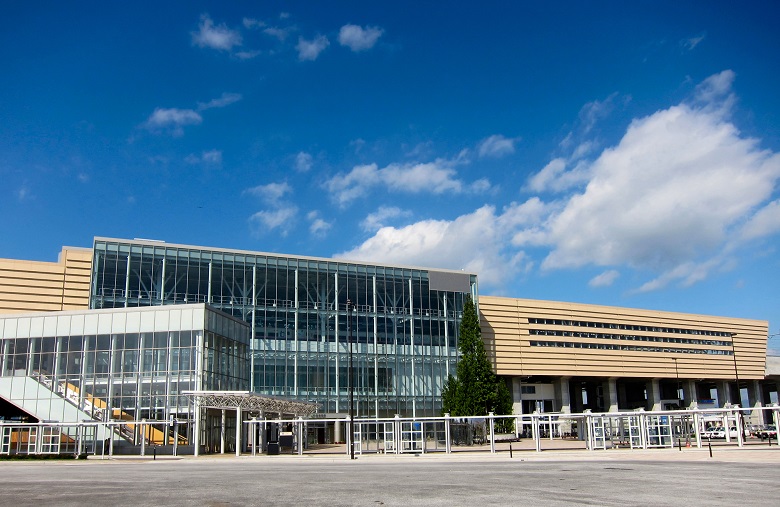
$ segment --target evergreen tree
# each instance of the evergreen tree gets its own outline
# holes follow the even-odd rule
[[[504,381],[493,372],[491,364],[487,357],[482,339],[477,312],[471,297],[467,296],[464,302],[463,315],[460,326],[459,345],[460,356],[455,377],[449,376],[442,391],[443,412],[449,412],[453,417],[486,415],[491,411],[498,415],[512,414],[512,402],[511,395]]]

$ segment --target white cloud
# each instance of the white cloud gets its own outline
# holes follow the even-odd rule
[[[740,233],[743,240],[749,240],[768,236],[780,232],[780,200],[776,200],[771,202],[756,212],[745,225]]]
[[[295,158],[295,170],[299,172],[306,172],[310,170],[313,164],[313,158],[311,154],[304,152],[299,152]]]
[[[590,164],[584,161],[578,161],[569,169],[569,161],[562,158],[557,158],[552,160],[538,173],[530,177],[525,187],[526,190],[537,192],[543,192],[547,191],[558,192],[562,192],[582,185],[588,182],[591,176],[591,168]]]
[[[185,159],[185,162],[192,164],[219,165],[221,165],[222,161],[222,151],[214,149],[216,150],[203,151],[200,155],[192,154],[188,155]]]
[[[579,115],[579,119],[581,123],[581,127],[586,134],[588,132],[594,127],[597,122],[610,114],[614,108],[614,101],[618,94],[614,92],[603,101],[593,101],[586,104],[581,108]]]
[[[681,40],[680,43],[681,46],[688,51],[691,51],[699,45],[706,37],[706,33],[702,33],[702,34]]]
[[[242,96],[236,93],[224,93],[218,98],[205,103],[198,103],[197,110],[191,109],[169,108],[156,108],[142,126],[148,130],[157,133],[168,132],[177,137],[183,135],[183,127],[191,125],[199,125],[203,120],[201,112],[213,108],[221,108],[241,100]]]
[[[477,194],[481,194],[486,193],[494,189],[493,185],[490,182],[487,178],[481,178],[474,181],[467,187],[469,192]]]
[[[144,124],[147,129],[154,132],[169,131],[175,136],[181,136],[183,133],[183,127],[190,125],[197,125],[202,122],[202,118],[199,113],[191,109],[165,108],[156,108]]]
[[[565,173],[566,165],[566,160],[562,158],[555,158],[548,163],[542,170],[530,177],[526,185],[526,188],[535,192],[543,192],[553,187],[554,184],[558,181],[560,176]]]
[[[207,163],[214,164],[221,164],[222,160],[222,152],[219,150],[211,150],[202,152],[202,160]]]
[[[527,187],[535,191],[580,189],[562,198],[538,226],[516,231],[513,240],[516,246],[547,246],[551,249],[541,266],[546,269],[575,268],[587,265],[608,266],[622,265],[662,272],[660,276],[642,286],[640,290],[655,290],[673,281],[688,285],[704,279],[714,270],[724,268],[732,260],[727,251],[736,247],[732,238],[742,230],[743,237],[757,237],[777,232],[780,218],[773,205],[761,207],[771,195],[780,175],[780,155],[759,148],[756,140],[744,137],[728,119],[733,98],[731,87],[734,76],[730,70],[705,79],[695,90],[691,103],[683,103],[633,121],[618,145],[602,151],[594,161],[582,160],[570,168],[567,160],[556,159],[529,180]]]
[[[732,86],[736,76],[734,72],[730,70],[725,70],[707,78],[703,82],[696,86],[694,94],[694,99],[708,108],[716,107],[720,106],[720,100],[726,99],[725,107],[730,107],[733,101]],[[718,111],[724,113],[728,111]]]
[[[341,27],[338,38],[340,44],[350,48],[353,52],[357,52],[367,50],[373,47],[384,32],[384,30],[378,27],[366,27],[365,29],[357,25],[348,24]]]
[[[240,51],[235,53],[235,57],[236,57],[242,60],[246,60],[254,58],[262,54],[262,51],[258,50],[252,50],[250,51]]]
[[[324,220],[320,215],[318,211],[312,211],[307,214],[307,219],[310,221],[309,230],[312,235],[319,238],[325,237],[332,226],[332,224]]]
[[[369,214],[361,223],[362,229],[369,232],[374,232],[384,227],[387,222],[392,219],[408,217],[411,216],[411,211],[405,210],[395,207],[381,206],[374,212]]]
[[[591,147],[581,150],[582,159],[561,158],[529,179],[528,187],[540,190],[554,189],[561,193],[548,202],[536,197],[509,205],[498,214],[490,205],[452,220],[425,220],[400,227],[388,226],[385,221],[397,211],[380,209],[361,224],[372,236],[355,248],[338,255],[361,260],[468,269],[479,272],[482,284],[500,286],[534,265],[525,250],[543,253],[542,270],[602,266],[607,270],[588,282],[594,288],[614,283],[623,267],[653,274],[635,290],[643,293],[675,284],[686,287],[733,268],[742,243],[780,233],[780,202],[774,193],[780,178],[780,154],[759,147],[759,141],[743,136],[729,119],[733,95],[730,88],[734,73],[724,72],[706,79],[685,102],[634,120],[617,144],[595,153]],[[335,199],[343,204],[381,185],[392,191],[461,193],[469,186],[457,179],[451,162],[439,161],[427,164],[394,164],[381,169],[375,164],[355,167],[350,173],[338,175],[327,184]]]
[[[310,41],[300,37],[296,48],[299,60],[304,61],[312,61],[317,59],[320,53],[326,49],[329,45],[329,42],[326,36],[321,35]]]
[[[259,211],[253,214],[249,220],[255,233],[269,232],[278,229],[283,236],[287,235],[295,219],[298,209],[294,206],[287,206],[276,209]]]
[[[268,27],[263,30],[263,33],[277,39],[281,42],[284,42],[291,32],[291,28]]]
[[[688,287],[696,283],[706,279],[710,272],[717,268],[724,268],[729,265],[720,258],[714,258],[701,262],[684,262],[667,271],[663,272],[659,277],[645,283],[635,291],[639,293],[655,291],[661,289],[674,282],[678,282],[682,287]]]
[[[213,99],[206,103],[198,103],[198,111],[202,111],[214,108],[220,108],[225,107],[241,100],[243,95],[236,93],[223,93],[219,98]]]
[[[588,285],[595,288],[611,286],[614,282],[620,275],[617,270],[608,270],[596,276],[589,281]]]
[[[564,210],[552,219],[549,227],[550,241],[556,247],[543,263],[545,267],[577,267],[585,264],[610,265],[625,263],[656,268],[673,266],[712,250],[725,241],[729,228],[744,218],[748,212],[768,197],[780,172],[780,157],[758,151],[754,140],[740,138],[735,127],[718,116],[683,105],[679,105],[633,122],[618,146],[604,151],[591,167],[592,177],[583,193],[572,196]]]
[[[193,45],[226,51],[230,51],[235,46],[239,46],[243,43],[240,35],[237,31],[229,29],[225,24],[215,26],[209,15],[205,14],[201,16],[201,21],[197,32],[191,32],[192,40]]]
[[[285,237],[296,221],[298,210],[297,206],[285,200],[285,196],[293,193],[293,188],[286,182],[277,183],[275,182],[246,189],[243,193],[257,197],[270,208],[256,212],[249,219],[254,233],[258,234],[278,230]]]
[[[291,194],[293,190],[291,186],[286,182],[279,183],[272,183],[264,185],[261,185],[247,189],[244,192],[259,198],[268,204],[273,205],[278,205],[282,199],[287,194]]]
[[[380,169],[376,163],[356,166],[348,173],[338,173],[324,184],[333,199],[342,206],[361,196],[367,195],[368,191],[374,187],[382,185],[387,189],[395,192],[416,193],[429,192],[434,194],[472,192],[483,192],[490,189],[490,183],[484,178],[469,186],[456,177],[455,166],[464,163],[461,154],[455,160],[438,159],[432,162],[424,163],[415,162],[400,164],[392,164]]]
[[[249,29],[265,27],[267,25],[263,21],[252,18],[248,18],[244,17],[242,21],[245,28]]]
[[[507,138],[502,135],[492,135],[480,142],[478,149],[478,153],[479,157],[490,157],[497,158],[512,154],[515,152],[514,144],[517,140],[512,138]]]
[[[502,221],[495,215],[493,206],[485,206],[472,213],[461,216],[452,221],[440,220],[426,220],[399,228],[385,227],[378,230],[375,235],[353,250],[333,255],[337,257],[374,262],[384,262],[465,270],[479,273],[480,281],[488,284],[499,285],[528,266],[524,253],[512,254],[502,252]]]

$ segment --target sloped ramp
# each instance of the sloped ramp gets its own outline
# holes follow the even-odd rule
[[[39,420],[69,422],[90,421],[94,420],[91,415],[49,389],[34,378],[26,376],[16,376],[12,377],[0,377],[0,396],[7,401]],[[111,436],[110,428],[100,424],[97,429],[97,439],[104,440]]]

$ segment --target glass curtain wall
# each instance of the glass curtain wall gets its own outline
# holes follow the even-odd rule
[[[192,419],[193,403],[181,391],[194,390],[249,390],[249,327],[244,323],[208,310],[204,305],[189,306],[178,309],[81,313],[69,312],[59,315],[31,317],[7,317],[0,320],[0,372],[3,377],[31,377],[59,397],[64,398],[96,420],[147,420]],[[45,419],[65,420],[64,414],[52,413],[51,408],[42,406],[46,401],[42,399],[36,402],[39,416]],[[202,351],[202,366],[199,371],[198,350]]]
[[[349,396],[349,332],[351,328],[353,362],[352,375],[356,412],[358,416],[440,415],[441,390],[449,372],[454,372],[457,359],[457,336],[465,292],[431,289],[427,270],[245,252],[209,249],[142,241],[105,240],[97,238],[94,247],[91,307],[96,308],[144,306],[203,301],[248,323],[252,330],[251,389],[258,393],[320,403],[322,413],[347,413]],[[476,299],[476,275],[465,275],[470,292]],[[351,322],[347,322],[347,300],[352,301]]]

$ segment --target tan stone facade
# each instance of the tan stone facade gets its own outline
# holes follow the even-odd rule
[[[86,248],[63,247],[58,262],[48,262],[0,259],[0,314],[5,313],[88,309],[92,256],[92,249]]]
[[[480,296],[479,301],[483,337],[498,374],[508,376],[552,376],[707,379],[734,379],[737,370],[740,381],[763,379],[765,375],[768,322],[755,320],[633,309],[582,304],[499,297]]]

